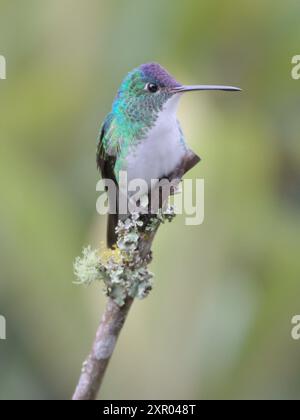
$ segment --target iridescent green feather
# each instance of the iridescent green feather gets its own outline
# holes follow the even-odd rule
[[[119,171],[126,168],[126,158],[130,152],[130,148],[136,146],[146,135],[148,130],[153,127],[160,111],[161,111],[164,104],[171,94],[167,92],[157,95],[150,94],[144,89],[145,85],[148,81],[140,70],[137,69],[127,75],[121,86],[113,104],[111,113],[107,116],[102,128],[103,134],[100,147],[102,157],[105,158],[105,155],[117,157],[114,170],[117,180]]]

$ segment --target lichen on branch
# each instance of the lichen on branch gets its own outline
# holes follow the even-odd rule
[[[145,241],[147,237],[157,230],[160,224],[172,221],[175,216],[174,208],[170,206],[163,211],[161,209],[156,215],[141,215],[137,213],[133,213],[124,221],[120,220],[116,229],[118,239],[115,249],[105,249],[104,251],[94,250],[89,246],[83,250],[82,256],[76,258],[74,265],[74,272],[77,279],[76,283],[88,285],[96,281],[102,281],[104,284],[104,291],[118,306],[123,306],[127,297],[143,299],[148,295],[152,288],[153,284],[153,273],[149,271],[148,267],[152,255],[142,256],[140,251],[139,246],[141,240]]]

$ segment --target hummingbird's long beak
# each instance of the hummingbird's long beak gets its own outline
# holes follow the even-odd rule
[[[241,91],[241,89],[237,87],[232,86],[214,85],[183,85],[174,88],[171,90],[175,93],[180,93],[192,91],[208,91],[212,90],[223,91]]]

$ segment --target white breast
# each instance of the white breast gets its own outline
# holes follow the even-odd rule
[[[164,109],[160,113],[155,125],[147,134],[146,138],[142,140],[132,151],[127,158],[127,167],[128,181],[138,178],[146,181],[149,187],[151,184],[151,179],[158,179],[169,175],[175,168],[181,160],[185,153],[185,148],[181,138],[181,135],[176,118],[176,112],[180,95],[175,95],[166,103]]]

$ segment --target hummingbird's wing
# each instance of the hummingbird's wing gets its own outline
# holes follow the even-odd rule
[[[108,135],[112,121],[112,117],[111,114],[108,114],[101,128],[98,142],[96,158],[97,162],[97,166],[103,178],[111,179],[115,181],[115,177],[114,170],[115,165],[117,156],[112,150],[108,150],[107,144],[109,143]]]
[[[108,142],[107,136],[109,132],[112,120],[111,113],[106,118],[102,126],[99,138],[96,157],[97,165],[103,179],[108,179],[113,180],[116,186],[118,186],[114,170],[117,157],[117,154],[112,153],[112,151],[108,152],[106,145],[107,140]],[[117,237],[115,230],[118,223],[118,214],[110,214],[110,212],[108,216],[107,233],[107,246],[112,247],[116,243]]]

